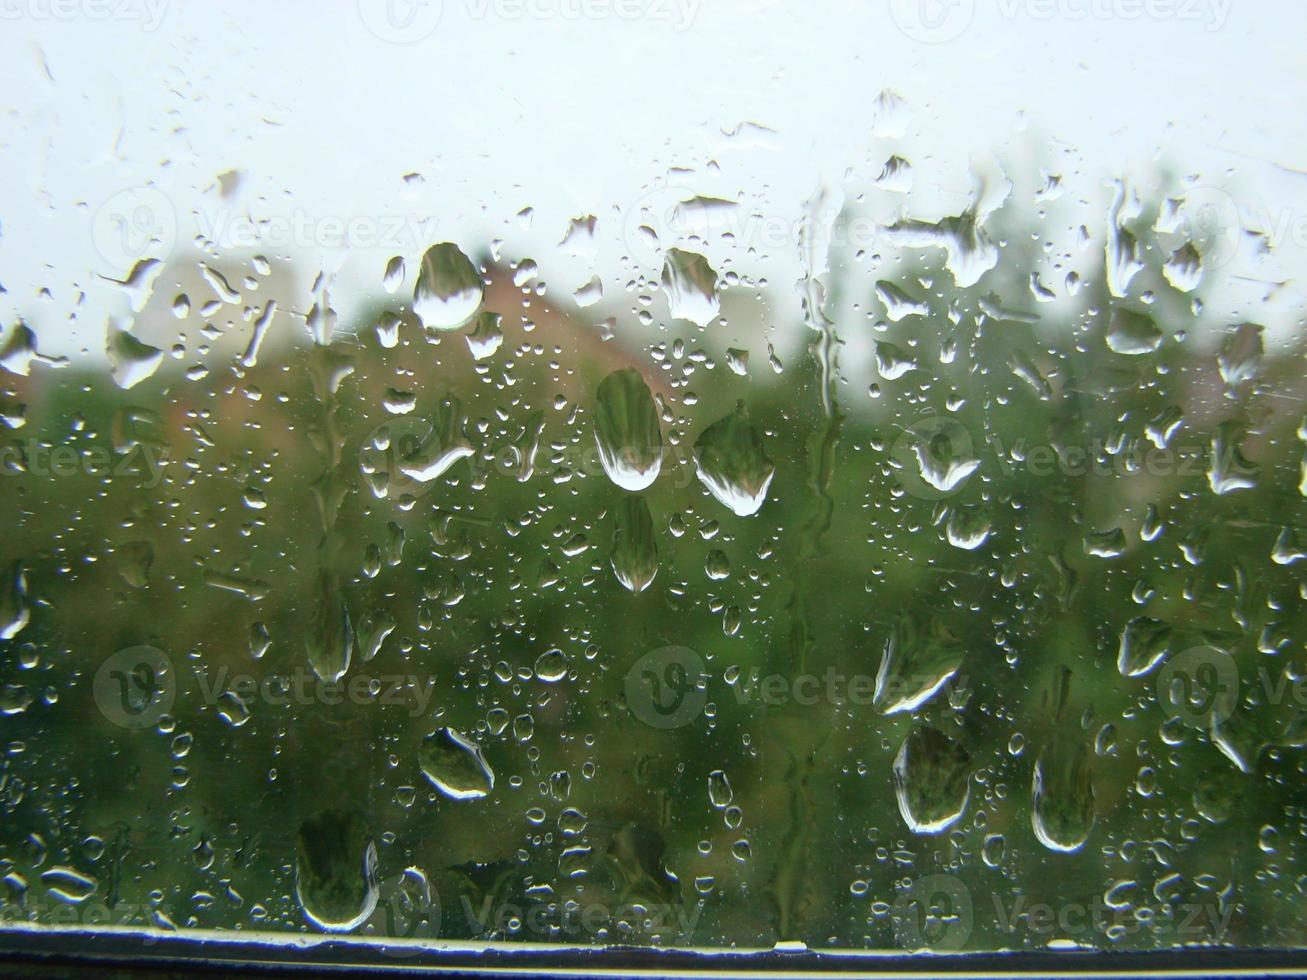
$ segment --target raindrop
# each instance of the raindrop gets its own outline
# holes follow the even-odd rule
[[[970,755],[956,742],[934,728],[925,726],[915,726],[904,740],[893,764],[893,776],[899,810],[905,822],[915,833],[927,835],[942,833],[959,820],[967,805],[970,786]]]
[[[690,320],[700,326],[707,326],[720,311],[717,277],[704,255],[675,248],[669,248],[666,253],[662,276],[662,284],[668,298],[670,313],[675,318]]]
[[[1141,616],[1130,620],[1123,629],[1118,656],[1118,668],[1121,675],[1131,677],[1145,675],[1153,669],[1169,654],[1174,631],[1170,625],[1157,619]]]
[[[733,791],[726,773],[722,770],[713,770],[708,777],[708,791],[710,804],[717,809],[725,809],[733,800]]]
[[[298,831],[296,874],[296,895],[307,919],[318,928],[331,932],[350,932],[370,917],[377,904],[378,893],[376,848],[361,817],[352,811],[328,809],[304,820]]]
[[[387,293],[393,294],[397,292],[402,285],[406,274],[406,265],[403,256],[395,256],[387,261],[383,276],[383,287]]]
[[[640,373],[633,368],[623,368],[609,374],[600,384],[596,395],[594,433],[600,461],[605,471],[614,484],[628,491],[637,492],[647,488],[656,480],[661,467],[663,446],[657,411],[652,394]]]
[[[1087,841],[1096,820],[1095,795],[1092,780],[1089,751],[1085,745],[1062,736],[1055,736],[1040,754],[1035,763],[1032,780],[1032,827],[1039,842],[1052,851],[1075,852]]]
[[[902,613],[888,637],[876,681],[872,703],[884,714],[914,711],[933,697],[960,668],[963,658],[962,644],[943,626],[935,622],[925,626],[911,613]]]
[[[739,516],[750,516],[761,508],[775,473],[774,465],[765,451],[761,432],[750,422],[744,404],[741,400],[733,412],[705,429],[695,444],[694,453],[698,478],[715,498]]]
[[[634,593],[642,592],[653,582],[658,570],[658,558],[654,524],[647,502],[640,496],[628,495],[619,500],[615,509],[613,546],[610,555],[610,564],[617,579],[625,588]]]
[[[475,314],[483,299],[484,284],[475,266],[455,244],[445,242],[431,246],[423,257],[414,291],[412,309],[427,329],[449,330],[460,326]]]
[[[566,656],[560,649],[554,648],[539,655],[535,662],[534,669],[535,676],[540,680],[549,683],[555,683],[566,677],[568,668],[568,661]]]
[[[1156,352],[1165,336],[1162,331],[1148,315],[1118,308],[1113,311],[1107,330],[1106,339],[1107,346],[1115,353],[1127,355],[1141,355]]]
[[[469,800],[483,798],[495,787],[495,776],[485,759],[479,745],[446,726],[424,738],[419,753],[419,763],[421,771],[434,787],[447,797],[454,800]]]
[[[162,350],[144,343],[126,331],[118,328],[111,323],[108,329],[106,350],[115,383],[121,388],[129,389],[152,376],[162,362],[164,354]]]

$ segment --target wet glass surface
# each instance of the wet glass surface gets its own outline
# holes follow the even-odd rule
[[[1294,123],[1307,87],[1298,46],[1307,12],[1292,3],[811,3],[557,0],[197,6],[24,0],[4,8],[0,231],[0,930],[111,930],[269,943],[350,935],[400,956],[442,944],[963,951],[1302,947],[1307,822],[1307,411],[1304,400],[1307,141]]]

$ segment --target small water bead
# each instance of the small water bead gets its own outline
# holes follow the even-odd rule
[[[386,292],[392,294],[396,293],[402,285],[406,274],[406,265],[404,257],[397,255],[388,260],[384,270],[382,284]]]
[[[539,655],[535,661],[534,670],[535,675],[538,679],[547,683],[557,682],[566,677],[568,669],[568,658],[560,649],[554,648]]]
[[[713,770],[708,777],[708,791],[710,804],[716,809],[724,809],[733,801],[733,792],[727,774],[721,770]]]

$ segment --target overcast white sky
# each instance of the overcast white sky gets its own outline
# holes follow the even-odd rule
[[[124,309],[123,295],[93,274],[121,274],[103,241],[104,213],[151,183],[165,195],[184,243],[200,230],[238,235],[243,214],[306,221],[320,243],[267,249],[341,271],[336,303],[344,315],[378,284],[385,257],[403,251],[412,265],[425,245],[444,238],[472,247],[498,236],[509,254],[536,257],[545,279],[570,291],[588,277],[590,259],[570,257],[557,247],[571,216],[598,215],[595,266],[612,288],[626,247],[614,208],[628,209],[673,166],[687,169],[672,181],[709,194],[745,198],[785,221],[795,221],[819,177],[840,185],[847,171],[872,176],[889,151],[904,153],[916,169],[913,213],[958,209],[975,158],[1017,159],[1045,149],[1060,160],[1073,198],[1103,213],[1106,176],[1147,173],[1169,161],[1209,183],[1237,186],[1254,213],[1283,223],[1275,238],[1281,278],[1291,278],[1307,253],[1307,176],[1307,132],[1300,122],[1307,85],[1307,5],[1295,0],[933,0],[834,2],[759,0],[455,0],[356,4],[350,0],[242,0],[218,4],[148,0],[0,0],[0,182],[0,316],[27,316],[50,351],[99,350],[106,314]],[[871,104],[886,87],[901,94],[913,111],[901,140],[877,132]],[[797,269],[794,256],[780,249],[749,271],[777,282]],[[331,247],[332,222],[369,219],[348,249]],[[216,176],[234,168],[246,175],[232,200],[217,195]],[[759,123],[775,133],[724,137],[743,122]],[[526,206],[535,212],[529,229],[513,217]]]

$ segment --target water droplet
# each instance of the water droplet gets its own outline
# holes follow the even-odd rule
[[[1118,308],[1113,311],[1107,330],[1106,337],[1107,346],[1115,353],[1127,355],[1142,355],[1155,352],[1161,345],[1164,335],[1152,318],[1144,314]]]
[[[905,822],[916,833],[925,835],[941,833],[959,820],[966,807],[969,796],[970,755],[956,742],[934,728],[925,726],[915,726],[902,743],[893,765],[893,776],[899,810]]]
[[[879,174],[875,179],[875,184],[883,190],[898,193],[907,193],[911,190],[913,182],[913,174],[912,167],[909,161],[897,155],[891,155],[885,162]]]
[[[361,656],[364,662],[371,660],[378,654],[385,641],[397,626],[396,620],[388,610],[373,610],[363,614],[356,631],[356,637]]]
[[[1192,243],[1186,243],[1171,254],[1163,266],[1163,275],[1172,286],[1183,293],[1192,292],[1201,283],[1203,272],[1201,256]]]
[[[886,642],[883,658],[877,675],[873,703],[884,715],[915,710],[929,700],[960,668],[964,653],[961,643],[941,624],[935,623],[925,626],[913,614],[903,613],[898,619]]]
[[[991,525],[988,511],[979,505],[954,505],[949,508],[949,513],[946,525],[946,537],[950,544],[960,549],[971,551],[980,547],[988,540],[991,530]]]
[[[30,608],[27,597],[27,574],[23,562],[17,561],[11,566],[5,588],[0,589],[0,639],[11,639],[24,629],[30,621]]]
[[[987,834],[982,844],[982,859],[989,868],[998,868],[1002,863],[1005,857],[1006,847],[1006,840],[1003,834]]]
[[[1127,540],[1122,529],[1118,528],[1113,528],[1108,530],[1098,531],[1089,531],[1085,533],[1083,542],[1086,555],[1103,558],[1115,558],[1121,556],[1127,549]]]
[[[163,361],[163,350],[142,342],[126,331],[110,323],[108,330],[106,349],[115,383],[121,388],[129,389],[152,376]]]
[[[296,895],[307,919],[318,928],[331,932],[350,932],[370,917],[377,903],[378,893],[376,848],[360,816],[351,811],[328,809],[304,820],[299,829],[297,842]]]
[[[1130,620],[1123,629],[1118,656],[1118,668],[1121,675],[1131,677],[1145,675],[1153,669],[1169,654],[1174,631],[1169,624],[1153,618],[1140,616]]]
[[[747,376],[748,370],[749,351],[735,348],[728,348],[726,352],[726,358],[727,364],[730,370],[737,375],[742,376]]]
[[[1032,827],[1037,838],[1046,847],[1054,851],[1071,852],[1078,850],[1087,841],[1096,820],[1095,797],[1088,749],[1084,744],[1056,735],[1040,754],[1035,763],[1032,781]]]
[[[383,287],[387,293],[394,294],[401,287],[406,274],[406,265],[403,256],[393,256],[387,263],[383,275]]]
[[[741,400],[733,412],[705,429],[695,444],[694,451],[698,478],[715,498],[739,516],[750,516],[761,508],[776,469],[765,451],[761,432],[750,422],[744,404]]]
[[[228,724],[234,728],[240,728],[247,723],[251,715],[249,706],[240,696],[231,691],[225,691],[219,698],[216,705],[219,716]]]
[[[52,897],[61,902],[72,905],[81,904],[94,895],[98,889],[98,883],[96,879],[82,872],[68,866],[55,866],[41,873],[41,880]]]
[[[1300,543],[1298,529],[1286,526],[1282,529],[1273,546],[1271,557],[1274,562],[1279,565],[1291,565],[1307,558],[1307,549]]]
[[[716,580],[721,580],[729,577],[731,570],[730,562],[725,553],[719,549],[714,549],[708,552],[705,562],[705,571],[709,579]]]
[[[457,399],[451,398],[441,401],[431,418],[431,428],[424,438],[405,452],[402,444],[398,468],[403,475],[420,483],[427,483],[440,477],[457,461],[472,456],[475,451],[464,431],[465,419]]]
[[[657,413],[652,394],[638,371],[632,368],[623,368],[608,375],[600,384],[596,395],[594,433],[600,461],[605,471],[614,484],[628,491],[637,492],[648,488],[658,476],[661,467],[663,443]]]
[[[426,329],[449,330],[460,326],[475,314],[483,299],[484,284],[475,266],[456,245],[446,242],[431,246],[423,257],[414,291],[412,308]]]
[[[603,286],[602,281],[597,275],[593,275],[589,281],[576,289],[573,294],[573,300],[578,306],[583,308],[591,306],[598,302],[603,296]]]
[[[346,673],[350,665],[353,642],[353,633],[349,614],[339,583],[328,572],[320,572],[311,621],[305,639],[309,663],[317,676],[325,683],[335,683]]]
[[[658,570],[658,559],[655,528],[647,503],[642,497],[630,495],[619,500],[615,508],[613,545],[610,557],[611,567],[618,580],[625,588],[634,593],[642,592],[653,582]]]
[[[950,421],[939,425],[925,424],[904,431],[909,440],[910,460],[915,459],[920,476],[930,486],[943,493],[951,493],[960,488],[979,467],[980,460],[971,456],[969,439],[954,437],[961,431],[960,426],[950,425],[951,417],[942,417]]]
[[[424,776],[445,796],[454,800],[469,800],[483,798],[495,787],[495,776],[485,759],[479,745],[450,728],[445,727],[425,737],[419,752],[419,765]]]
[[[396,313],[389,311],[381,313],[375,326],[378,341],[384,349],[393,349],[399,344],[399,331],[402,320]]]
[[[537,678],[547,683],[552,683],[560,681],[566,676],[568,668],[568,661],[566,656],[560,649],[554,648],[539,655],[534,666],[534,673]]]
[[[1245,432],[1243,424],[1236,420],[1228,420],[1217,425],[1212,435],[1210,465],[1208,473],[1209,485],[1214,493],[1221,495],[1255,488],[1259,468],[1244,457],[1241,447]]]
[[[720,311],[717,277],[704,255],[675,248],[669,248],[666,253],[662,276],[662,285],[667,295],[671,317],[689,320],[700,326],[707,326]]]
[[[1262,334],[1264,327],[1250,323],[1244,323],[1237,327],[1223,345],[1218,354],[1218,367],[1222,378],[1228,386],[1232,388],[1257,376],[1260,371],[1261,361],[1264,350]]]
[[[733,791],[726,773],[722,770],[713,770],[708,777],[708,791],[710,804],[717,809],[725,809],[733,800]]]
[[[490,358],[497,352],[503,341],[503,335],[501,327],[501,318],[499,314],[486,311],[478,315],[471,330],[466,335],[466,341],[474,359],[483,360]]]
[[[918,367],[916,360],[910,353],[897,345],[882,340],[875,343],[875,352],[877,371],[884,380],[895,380]]]
[[[249,648],[251,656],[255,659],[262,659],[272,645],[272,638],[265,624],[261,622],[256,622],[251,625],[249,636]]]
[[[1141,210],[1139,203],[1132,195],[1128,195],[1124,183],[1116,180],[1113,203],[1110,212],[1105,251],[1107,285],[1112,296],[1122,298],[1126,295],[1130,282],[1145,266],[1140,256],[1140,247],[1135,234],[1126,227],[1126,222],[1138,216]]]
[[[886,308],[886,316],[892,321],[897,322],[911,315],[925,316],[929,314],[929,305],[926,301],[915,299],[892,282],[881,280],[876,283],[875,288],[876,296]]]
[[[976,209],[972,208],[957,216],[947,216],[936,222],[913,220],[902,220],[885,227],[886,240],[894,244],[911,248],[939,247],[945,251],[945,264],[958,287],[965,288],[975,285],[984,274],[997,266],[999,251],[981,228]]]

